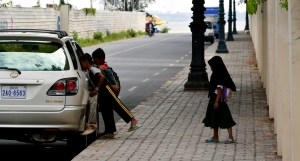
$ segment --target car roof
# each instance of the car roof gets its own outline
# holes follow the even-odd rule
[[[58,38],[58,36],[54,34],[40,33],[1,33],[0,31],[0,40],[34,40],[47,41],[51,41],[59,43],[64,44],[65,41],[72,39],[72,38],[68,36],[63,38],[63,39]]]

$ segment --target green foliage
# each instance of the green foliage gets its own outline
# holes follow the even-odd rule
[[[171,29],[167,27],[163,27],[165,28],[162,28],[161,33],[168,33],[170,31],[168,30],[172,30]]]
[[[148,5],[155,3],[156,0],[105,0],[104,4],[105,8],[106,9],[114,11],[116,10],[119,11],[127,11],[142,10],[148,7]]]
[[[76,41],[83,47],[99,44],[99,42],[103,43],[105,42],[109,42],[126,39],[135,37],[139,36],[143,36],[147,34],[146,33],[142,31],[140,31],[136,32],[135,30],[131,29],[130,30],[113,33],[112,33],[108,31],[106,32],[106,36],[102,35],[104,34],[100,32],[95,32],[93,36],[93,38],[78,38],[78,35],[76,31],[74,31],[72,32],[74,40]],[[74,35],[77,35],[77,40],[76,40]]]
[[[94,39],[99,41],[103,41],[103,34],[100,32],[95,32],[93,36]]]
[[[127,33],[132,37],[136,37],[138,33],[134,30],[132,29],[128,30],[127,29]]]
[[[107,35],[109,37],[111,34],[110,30],[109,32],[108,30],[106,33],[106,37]]]
[[[240,0],[239,3],[239,4],[244,3],[246,3],[247,10],[250,15],[256,14],[257,13],[257,9],[259,5],[266,2],[268,0]],[[280,7],[285,9],[288,10],[288,0],[281,0],[279,3]]]
[[[138,33],[138,35],[146,35],[146,32],[144,32],[139,30]]]
[[[61,5],[69,5],[70,9],[72,9],[72,4],[67,3],[66,4],[64,0],[60,0],[59,7],[60,9]]]
[[[0,8],[10,6],[14,5],[13,4],[12,0],[11,0],[7,3],[3,3],[2,0],[0,0]]]
[[[32,7],[36,8],[41,8],[40,1],[41,0],[38,0],[37,3],[38,4]]]
[[[281,0],[279,4],[280,6],[288,11],[288,0]]]
[[[72,34],[75,41],[77,41],[79,37],[78,36],[78,32],[77,31],[73,31]]]
[[[247,7],[248,14],[252,15],[255,14],[256,14],[258,6],[257,2],[255,1],[257,0],[248,0],[247,4],[246,8]]]
[[[84,11],[86,15],[91,15],[95,16],[96,12],[96,9],[94,8],[83,8],[83,12]]]

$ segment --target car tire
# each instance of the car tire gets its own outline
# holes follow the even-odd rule
[[[219,35],[216,35],[216,39],[220,38],[219,37]]]
[[[212,45],[214,43],[214,39],[210,41]]]

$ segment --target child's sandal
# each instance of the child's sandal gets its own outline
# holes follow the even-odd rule
[[[209,139],[205,140],[206,143],[210,143],[213,142],[218,143],[220,141],[218,140],[214,140],[211,138],[207,138]]]
[[[230,144],[235,143],[235,141],[231,139],[229,139],[225,141],[225,144]]]

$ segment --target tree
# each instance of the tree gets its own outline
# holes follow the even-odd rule
[[[13,4],[12,0],[11,0],[7,3],[2,2],[2,0],[0,0],[0,8],[10,6],[14,5]]]
[[[155,0],[103,0],[105,1],[104,4],[106,9],[111,10],[120,10],[131,11],[143,9],[147,8],[149,4],[151,4],[155,2]]]
[[[38,0],[37,3],[37,5],[32,7],[36,8],[41,8],[40,1],[41,0]]]

